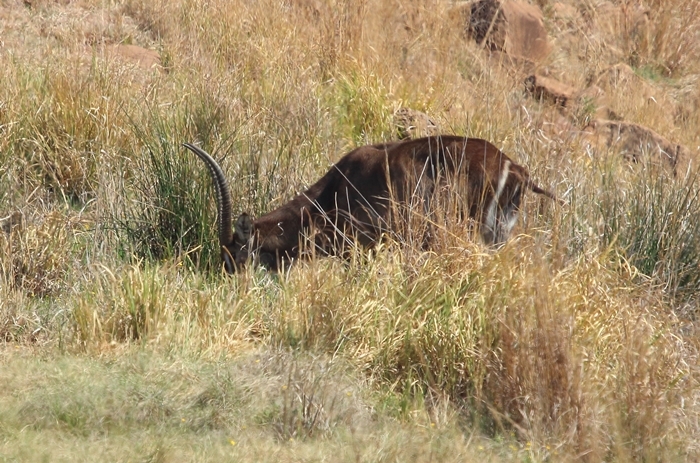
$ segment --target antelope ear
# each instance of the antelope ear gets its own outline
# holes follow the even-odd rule
[[[248,214],[244,213],[238,217],[235,226],[235,234],[238,241],[243,243],[247,243],[250,238],[252,229],[252,222]]]

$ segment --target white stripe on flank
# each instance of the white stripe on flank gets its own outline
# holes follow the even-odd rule
[[[496,213],[499,200],[505,186],[505,184],[509,174],[509,169],[510,161],[506,160],[503,165],[503,168],[499,177],[497,189],[493,198],[487,209],[486,219],[483,225],[489,233],[492,240],[497,240],[496,231]],[[493,242],[488,244],[494,244]]]

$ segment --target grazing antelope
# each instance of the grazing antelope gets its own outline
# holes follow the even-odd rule
[[[444,186],[457,185],[463,210],[476,222],[485,244],[500,244],[506,241],[516,222],[522,196],[527,189],[556,200],[553,194],[538,187],[529,177],[527,169],[514,163],[492,144],[485,140],[455,136],[438,136],[397,142],[359,147],[346,154],[316,183],[284,205],[254,220],[244,213],[237,218],[234,231],[232,227],[232,205],[229,187],[222,169],[207,152],[191,144],[183,145],[202,159],[209,169],[214,185],[218,210],[218,231],[222,257],[227,272],[232,273],[252,260],[274,271],[299,257],[301,240],[313,231],[315,244],[328,253],[336,255],[349,238],[365,246],[374,245],[384,232],[396,230],[401,209],[417,203],[428,211],[431,199]]]

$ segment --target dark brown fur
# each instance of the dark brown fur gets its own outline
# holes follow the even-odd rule
[[[499,244],[506,240],[515,221],[525,189],[556,199],[553,194],[541,189],[531,181],[527,169],[514,163],[487,140],[454,136],[440,136],[356,148],[344,156],[319,180],[307,190],[280,207],[254,220],[244,213],[238,218],[234,233],[231,228],[231,202],[228,186],[218,165],[202,150],[190,144],[184,145],[205,161],[214,179],[219,211],[219,232],[222,255],[227,271],[232,272],[252,259],[275,271],[281,264],[300,258],[300,246],[304,237],[314,233],[314,244],[325,253],[338,253],[350,239],[368,247],[377,242],[384,232],[395,231],[408,203],[423,205],[426,211],[439,186],[457,184],[464,211],[479,224],[482,237],[487,244]]]

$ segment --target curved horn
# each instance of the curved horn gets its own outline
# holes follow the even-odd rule
[[[198,147],[188,143],[184,143],[183,146],[195,153],[198,157],[204,161],[208,168],[215,188],[218,213],[218,227],[220,246],[225,246],[230,244],[233,240],[231,205],[231,198],[229,186],[224,174],[221,168],[215,160],[206,152]]]

